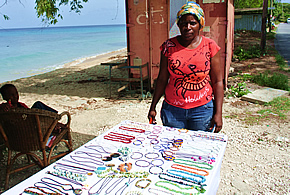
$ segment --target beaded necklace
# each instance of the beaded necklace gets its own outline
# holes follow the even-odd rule
[[[165,193],[169,195],[175,195],[175,192],[174,194],[167,191],[165,191],[155,188],[149,188],[148,191],[149,192],[153,194],[157,195],[161,194],[158,192],[161,192],[165,194]],[[157,191],[157,193],[153,192],[156,191]]]
[[[72,159],[77,162],[84,163],[91,163],[97,165],[104,165],[104,162],[93,159],[94,158],[79,156],[74,156],[70,155],[71,159]],[[88,159],[88,161],[82,161],[78,159]]]
[[[44,187],[41,188],[45,188],[44,189],[39,188],[37,187],[32,186],[30,187],[29,187],[25,189],[24,190],[25,193],[35,195],[63,195],[59,193],[48,188]],[[52,193],[50,192],[48,192],[44,190],[45,189],[48,189],[52,191]],[[38,190],[42,192],[44,193],[42,193],[38,192],[35,190]],[[34,190],[29,190],[32,189]]]
[[[98,145],[88,145],[90,146],[85,146],[85,148],[90,149],[96,151],[100,153],[109,153],[111,152],[107,152],[102,146]],[[98,149],[96,148],[100,148],[100,150]]]
[[[120,195],[123,194],[124,190],[128,187],[131,185],[130,184],[136,180],[136,178],[132,179],[133,178],[129,178],[128,181],[129,182],[127,182],[120,188],[119,189],[116,193],[117,194],[121,189],[121,191]]]
[[[204,176],[208,176],[209,174],[210,173],[206,170],[201,169],[193,167],[186,166],[179,164],[173,164],[171,167],[175,169],[179,169],[180,170],[185,171],[196,174]],[[197,171],[204,172],[206,173],[202,174],[198,172],[195,172]],[[195,171],[191,171],[191,170],[195,170]]]
[[[119,129],[132,132],[144,133],[146,131],[142,129],[138,129],[133,127],[134,128],[124,126],[120,126]]]
[[[61,176],[53,173],[49,171],[47,171],[46,174],[50,174],[51,175],[62,179],[70,182],[71,183],[82,186],[84,185],[80,183],[72,179],[71,179],[64,177]]]
[[[194,166],[198,168],[210,170],[212,170],[213,166],[207,163],[203,162],[197,162],[192,160],[180,159],[174,159],[173,162],[180,164],[182,164],[190,166]],[[200,166],[200,165],[204,165],[205,166]]]
[[[198,195],[199,193],[200,192],[196,193],[193,194],[192,192],[188,193],[186,192],[180,191],[167,187],[161,184],[169,184],[175,186],[180,189],[183,190],[191,190],[194,188],[192,187],[182,187],[179,185],[172,182],[164,181],[159,181],[154,184],[158,187],[161,187],[172,192],[178,193],[186,195]]]
[[[192,183],[192,182],[185,179],[181,179],[177,177],[174,177],[168,174],[161,174],[160,173],[159,178],[167,181],[176,183],[181,184],[186,186],[190,186],[195,189],[199,191],[201,191],[202,186],[198,184]]]
[[[205,182],[206,181],[205,176],[203,176],[191,173],[185,171],[170,169],[166,171],[168,172],[167,173],[171,176],[173,177],[174,176],[181,178],[185,180],[187,180],[191,182],[200,184]],[[195,179],[197,178],[201,178],[199,180]],[[190,177],[191,175],[193,177]],[[189,174],[190,176],[188,176]]]
[[[117,187],[117,185],[125,179],[124,177],[120,178],[119,178],[110,186],[109,187],[105,192],[105,194],[110,194],[112,191],[113,190]]]
[[[112,178],[102,178],[90,188],[88,192],[88,195],[97,195],[101,193],[101,192],[112,179]],[[103,183],[101,185],[97,191],[95,192],[89,192],[102,180],[104,179]]]

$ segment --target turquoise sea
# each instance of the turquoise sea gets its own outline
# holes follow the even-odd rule
[[[51,71],[61,67],[66,63],[79,59],[85,58],[108,52],[118,50],[127,47],[126,36],[126,25],[98,25],[96,26],[85,26],[63,27],[50,27],[36,28],[14,29],[0,29],[0,83]]]

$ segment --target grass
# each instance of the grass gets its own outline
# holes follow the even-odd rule
[[[283,97],[278,97],[274,99],[270,102],[265,104],[266,105],[262,105],[262,108],[255,112],[252,112],[248,111],[244,113],[238,113],[240,114],[234,113],[230,113],[232,114],[224,117],[226,118],[237,119],[242,121],[246,123],[248,125],[258,125],[262,122],[266,122],[271,121],[272,123],[275,119],[278,121],[286,121],[287,123],[288,119],[287,117],[290,109],[290,98],[282,96]]]

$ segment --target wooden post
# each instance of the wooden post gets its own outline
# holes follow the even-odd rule
[[[261,36],[261,49],[264,53],[265,52],[266,40],[266,23],[268,8],[268,0],[264,0],[263,5],[263,9],[262,22],[261,33],[262,31]]]

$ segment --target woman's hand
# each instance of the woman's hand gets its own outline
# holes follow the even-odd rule
[[[216,113],[213,117],[212,122],[212,126],[216,125],[215,126],[215,128],[213,133],[217,133],[221,131],[219,130],[221,130],[223,125],[222,116],[220,116],[217,114]]]
[[[148,114],[149,123],[152,124],[157,124],[156,119],[155,120],[156,114],[157,114],[155,110],[150,110]]]

